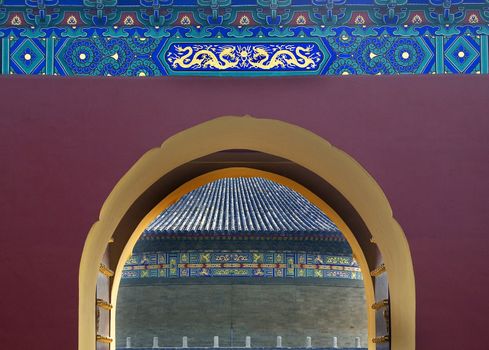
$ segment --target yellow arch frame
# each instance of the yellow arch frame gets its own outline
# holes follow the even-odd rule
[[[320,137],[304,129],[278,120],[261,119],[246,117],[221,117],[198,125],[177,134],[165,141],[161,147],[153,149],[144,154],[116,185],[102,207],[98,221],[92,226],[85,243],[80,264],[79,283],[79,350],[95,350],[95,299],[97,274],[105,249],[121,219],[135,201],[154,183],[164,175],[181,165],[209,154],[228,149],[245,149],[259,151],[287,159],[304,167],[322,178],[336,188],[352,205],[364,221],[384,258],[384,263],[389,274],[389,286],[391,305],[391,350],[415,350],[415,285],[412,261],[407,240],[401,228],[392,215],[392,211],[386,197],[377,183],[355,160]],[[365,258],[352,233],[348,238],[363,271],[366,264]],[[346,236],[351,232],[336,213],[318,202],[339,226]],[[374,299],[371,279],[364,272],[364,279],[370,281],[370,287],[366,284],[367,303]],[[369,309],[369,338],[373,334],[371,318],[373,313]],[[135,242],[138,236],[136,231],[130,239]],[[112,290],[117,293],[117,277]],[[127,254],[129,243],[122,254]],[[155,207],[147,217],[157,211]],[[376,348],[369,343],[369,349]]]

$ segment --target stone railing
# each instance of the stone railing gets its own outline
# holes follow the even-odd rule
[[[337,347],[338,348],[328,347],[314,347],[310,349],[317,350],[367,350],[367,348]],[[180,349],[182,348],[170,347],[160,347],[158,348],[146,347],[129,348],[129,349],[134,350],[152,350],[156,349],[165,350],[173,350]],[[276,350],[279,348],[271,347],[257,347],[251,349],[258,350]],[[242,347],[221,347],[220,350],[226,350],[247,349]],[[197,350],[203,350],[214,349],[211,347],[193,347],[188,349]],[[304,350],[307,348],[302,348],[294,347],[292,348],[286,347],[282,348],[279,350]],[[116,350],[123,350],[128,348],[121,348],[116,348]]]
[[[246,349],[263,350],[333,350],[337,349],[346,350],[355,350],[361,349],[365,350],[367,349],[361,346],[360,337],[355,337],[354,341],[355,345],[354,347],[338,347],[338,337],[332,337],[332,347],[313,347],[311,337],[306,337],[304,347],[286,347],[282,346],[282,336],[277,336],[276,347],[251,347],[251,336],[245,336],[245,346],[236,346],[228,347],[230,346],[219,347],[219,336],[213,336],[213,347],[188,347],[188,337],[184,336],[182,339],[182,347],[159,347],[159,337],[153,337],[153,347],[132,347],[132,340],[130,336],[126,338],[126,347],[118,347],[116,350],[130,349],[135,350],[151,350],[155,349],[172,350],[180,350],[184,349],[199,350],[217,349],[222,350]]]

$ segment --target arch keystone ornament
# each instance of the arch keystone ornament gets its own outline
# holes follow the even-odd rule
[[[140,158],[119,181],[103,204],[98,220],[89,231],[81,258],[79,277],[79,350],[95,350],[96,336],[95,306],[96,302],[96,280],[105,250],[121,220],[138,198],[163,176],[178,167],[194,160],[216,152],[232,149],[239,149],[257,151],[286,159],[299,165],[316,174],[342,194],[361,217],[381,252],[389,279],[391,329],[390,340],[392,350],[415,350],[415,285],[413,265],[407,240],[400,226],[394,218],[388,200],[380,187],[362,166],[347,154],[317,135],[303,128],[278,120],[244,117],[227,116],[210,120],[176,134],[168,139],[158,148],[151,149]],[[118,284],[120,280],[119,265],[115,272],[111,303],[114,307],[111,311],[111,335],[114,339],[115,328],[114,319]],[[375,349],[375,344],[371,340],[375,335],[375,322],[371,320],[372,302],[369,306],[369,350]],[[372,290],[372,281],[368,275],[365,258],[361,252],[357,257],[366,281]],[[140,236],[136,233],[139,227],[130,238],[122,255],[127,254]],[[157,205],[145,218],[141,217],[139,226],[143,226],[147,218],[158,215],[161,208]],[[205,176],[201,176],[202,185],[210,181]],[[177,199],[186,193],[180,190]],[[354,250],[356,240],[350,242]],[[115,341],[109,345],[114,349]],[[369,291],[366,287],[367,300]],[[345,225],[341,230],[348,229]]]

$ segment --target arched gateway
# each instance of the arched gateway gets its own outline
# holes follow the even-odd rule
[[[192,190],[215,179],[231,176],[256,176],[259,172],[261,177],[270,178],[299,192],[327,214],[346,236],[363,272],[367,302],[374,307],[368,309],[369,335],[375,342],[369,342],[368,349],[374,349],[376,342],[390,341],[391,349],[415,349],[415,301],[414,274],[408,245],[402,230],[393,218],[389,204],[380,188],[364,169],[348,156],[319,137],[303,129],[279,121],[246,117],[222,117],[193,127],[170,138],[159,148],[151,150],[140,159],[117,184],[102,208],[99,221],[91,228],[85,244],[80,267],[79,320],[79,349],[94,350],[97,337],[95,324],[96,282],[100,269],[110,276],[105,267],[100,265],[109,242],[113,239],[114,253],[110,254],[110,268],[115,269],[115,276],[109,286],[110,304],[115,305],[122,269],[135,243],[144,229],[161,211]],[[243,168],[223,169],[211,172],[202,167],[200,176],[192,176],[190,180],[183,177],[175,181],[175,171],[200,158],[226,150],[250,150],[284,159],[294,164],[299,171],[292,174],[295,179],[305,184],[314,176],[314,185],[303,187],[298,182],[275,173]],[[375,309],[387,304],[374,291],[376,277],[370,278],[364,274],[370,270],[374,276],[389,273],[390,318],[391,334],[383,334],[375,329]],[[336,194],[336,200],[317,196],[316,193],[327,193],[322,188],[327,188]],[[368,246],[367,237],[374,241],[379,254],[370,254]],[[115,334],[114,313],[110,318],[110,335]],[[108,337],[100,336],[99,341],[111,341]],[[171,193],[177,182],[181,184]],[[167,193],[159,204],[163,193]]]

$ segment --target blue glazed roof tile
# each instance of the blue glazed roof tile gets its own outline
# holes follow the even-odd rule
[[[250,236],[268,238],[311,238],[323,240],[344,241],[342,234],[335,224],[318,208],[300,194],[285,186],[263,178],[223,178],[207,184],[190,192],[160,214],[145,230],[143,238],[176,238],[180,236],[191,237],[219,237],[232,238]]]

